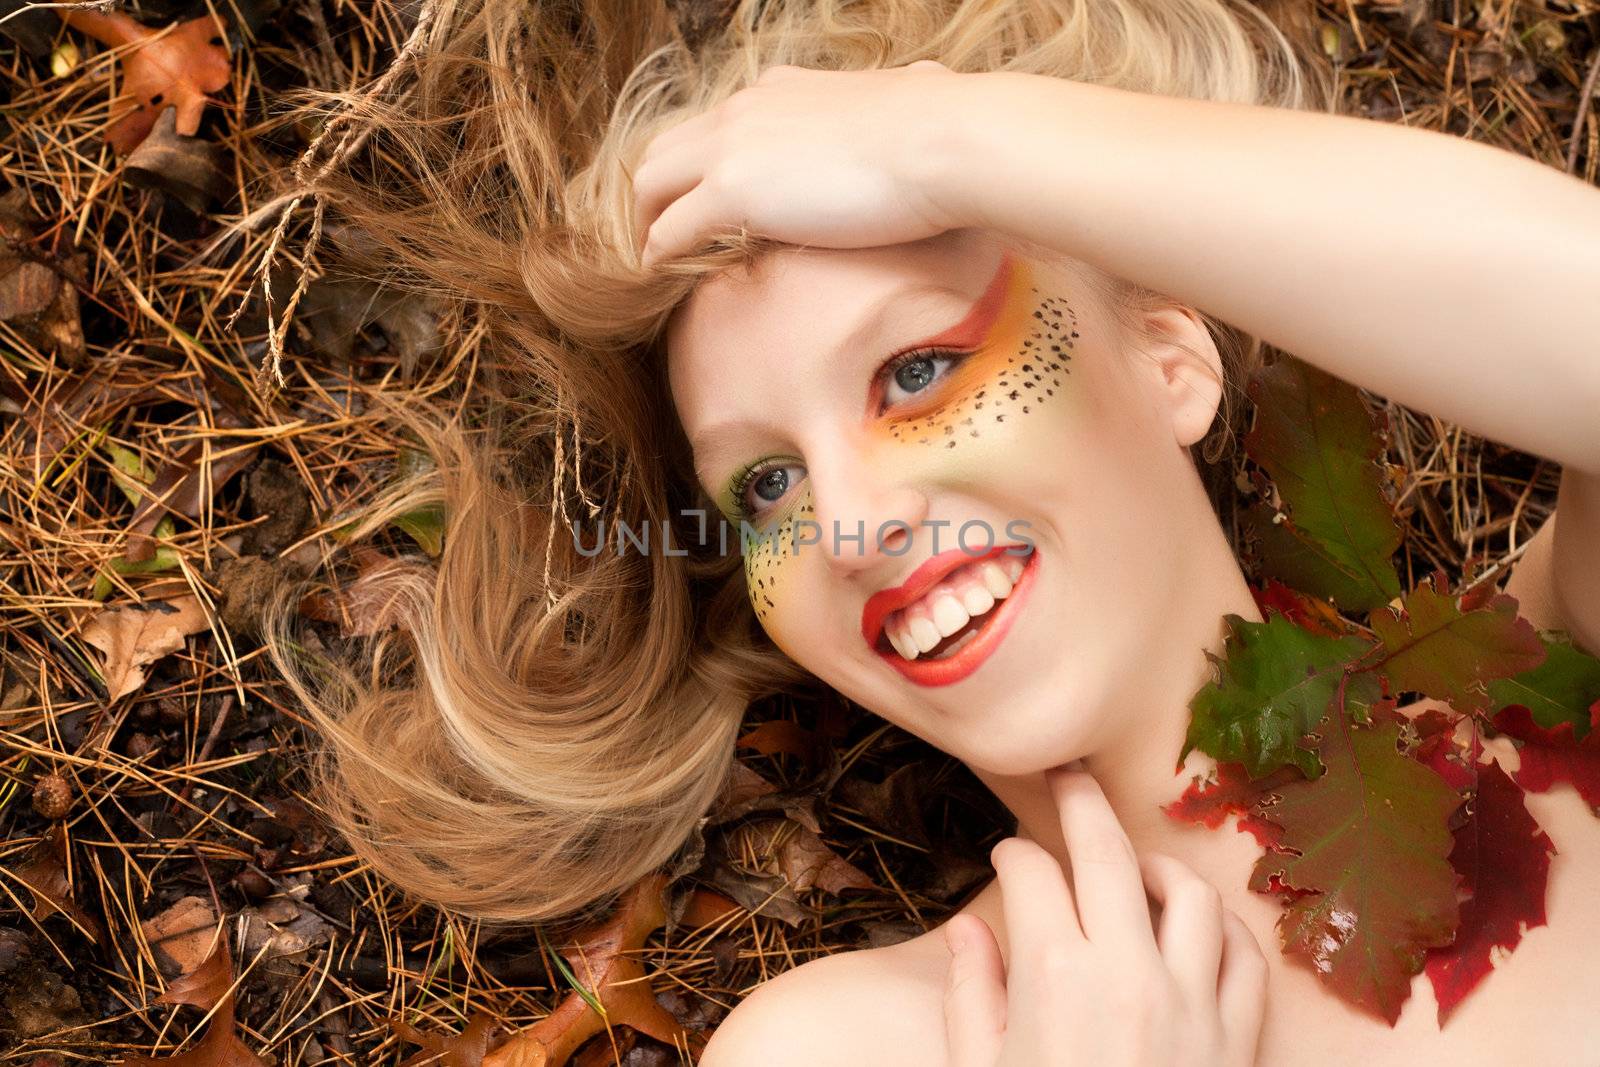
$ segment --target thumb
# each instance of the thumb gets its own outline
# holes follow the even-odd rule
[[[1006,1024],[1007,1002],[1004,968],[998,945],[988,924],[978,917],[959,913],[945,923],[944,930],[947,946],[952,952],[946,982],[944,1000],[949,1067],[993,1067],[999,1057]]]

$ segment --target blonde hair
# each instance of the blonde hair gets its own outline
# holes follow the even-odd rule
[[[361,237],[359,261],[388,284],[453,299],[474,312],[493,356],[496,405],[482,426],[396,409],[436,462],[374,503],[353,533],[358,539],[401,512],[436,503],[449,518],[439,561],[403,560],[362,575],[351,592],[397,630],[364,642],[359,666],[308,654],[292,629],[293,595],[269,609],[270,654],[325,739],[316,781],[330,817],[365,861],[415,897],[491,922],[590,917],[688,843],[726,780],[742,715],[750,702],[810,677],[765,641],[746,602],[740,559],[677,540],[690,554],[576,552],[570,523],[672,523],[677,508],[713,507],[695,483],[662,377],[661,338],[667,319],[705,275],[750,262],[773,244],[738,233],[657,272],[640,271],[633,248],[631,168],[653,135],[729,97],[776,63],[828,69],[878,69],[932,58],[958,72],[1023,71],[1170,95],[1291,107],[1319,106],[1326,92],[1309,80],[1293,40],[1253,5],[1222,0],[740,0],[723,28],[690,42],[660,1],[433,0],[405,74],[375,95],[311,93],[301,110],[339,112],[368,148],[316,177],[315,193]],[[1260,346],[1210,319],[1232,379]],[[1160,295],[1107,277],[1114,307],[1132,310]]]

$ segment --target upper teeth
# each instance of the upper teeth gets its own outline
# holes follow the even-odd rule
[[[920,599],[890,614],[885,621],[885,634],[896,651],[905,659],[914,659],[966,625],[969,620],[990,610],[996,602],[1008,596],[1024,569],[1024,560],[1006,552],[1000,556],[964,565],[951,573]]]

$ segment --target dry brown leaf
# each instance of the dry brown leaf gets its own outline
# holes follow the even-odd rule
[[[208,629],[207,615],[196,597],[187,595],[167,600],[104,608],[83,627],[82,638],[106,654],[106,660],[102,671],[110,703],[139,689],[145,681],[144,667],[162,657],[183,648],[185,637]]]
[[[656,1000],[641,962],[629,953],[640,949],[651,933],[666,922],[662,894],[667,879],[657,872],[639,881],[625,896],[615,915],[562,952],[580,983],[596,995],[612,1026],[625,1025],[676,1048],[684,1041],[697,1041]],[[510,1040],[483,1059],[483,1067],[566,1067],[571,1056],[585,1041],[606,1029],[605,1023],[574,990],[548,1017]]]
[[[158,915],[141,923],[143,935],[165,971],[174,974],[186,974],[197,971],[210,954],[217,927],[217,917],[209,902],[197,896],[185,896]]]
[[[130,1055],[123,1061],[123,1067],[266,1067],[263,1061],[248,1049],[237,1036],[232,986],[235,976],[228,938],[224,935],[216,938],[214,949],[193,973],[187,974],[173,981],[156,1003],[188,1005],[206,1011],[217,1008],[201,1038],[189,1051],[165,1058]]]
[[[34,898],[34,906],[30,914],[33,921],[40,922],[52,914],[61,913],[85,930],[90,939],[98,943],[103,941],[103,928],[99,922],[75,903],[67,873],[65,850],[65,827],[57,823],[35,849],[29,861],[14,872],[14,876],[22,882]]]
[[[0,317],[34,344],[60,352],[69,366],[81,366],[85,352],[76,281],[84,278],[86,258],[81,252],[50,253],[49,244],[36,235],[39,220],[28,204],[27,190],[16,186],[0,197]]]
[[[189,1005],[206,1011],[230,999],[229,993],[234,979],[232,959],[227,936],[215,938],[213,949],[195,970],[172,981],[157,1003]]]
[[[149,29],[122,12],[101,13],[80,9],[60,9],[59,15],[68,25],[112,47],[133,46],[121,54],[125,93],[137,100],[137,108],[121,118],[107,130],[106,139],[119,154],[127,155],[144,140],[165,107],[177,107],[175,131],[187,137],[196,135],[209,93],[222,90],[231,77],[231,60],[224,44],[225,26],[219,15],[205,16],[182,23],[166,32]]]
[[[743,824],[729,832],[737,847],[746,846],[745,859],[747,866],[753,858],[755,869],[762,873],[779,873],[796,892],[815,886],[833,894],[849,888],[877,889],[868,875],[836,854],[819,835],[787,818],[775,817]]]
[[[439,1067],[481,1067],[497,1023],[489,1014],[479,1009],[469,1020],[465,1029],[460,1034],[425,1034],[401,1020],[390,1020],[391,1026],[405,1040],[423,1046],[423,1050],[402,1062],[401,1067],[414,1067],[424,1063],[435,1064]]]
[[[75,378],[69,388],[59,390],[54,396],[43,396],[30,403],[26,416],[35,433],[35,443],[31,457],[25,455],[25,467],[31,478],[48,466],[83,426],[93,426],[110,419],[127,406],[153,396],[155,392],[146,384],[135,383],[128,375],[119,375],[116,365],[98,364],[99,373]]]
[[[779,753],[786,753],[800,758],[810,763],[815,757],[818,739],[815,733],[790,720],[775,719],[764,722],[751,729],[738,739],[736,747],[743,749],[753,749],[764,755],[770,756]]]
[[[740,906],[737,902],[722,894],[703,888],[696,888],[690,896],[680,920],[680,926],[692,930],[723,921],[731,913],[740,910]]]

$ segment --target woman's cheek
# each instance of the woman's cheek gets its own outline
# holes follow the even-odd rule
[[[1069,379],[1071,359],[1078,335],[1078,317],[1064,297],[1045,294],[1027,282],[1020,270],[1022,290],[1008,301],[1008,308],[983,348],[956,368],[949,396],[927,413],[884,424],[883,443],[895,446],[880,451],[887,461],[906,464],[907,477],[925,477],[930,483],[966,487],[995,485],[994,479],[1055,457],[1038,454],[1048,442],[1059,441],[1059,420],[1072,410],[1073,386]]]
[[[784,622],[795,597],[803,594],[804,587],[797,579],[802,557],[799,550],[817,550],[816,535],[817,528],[809,481],[801,484],[797,499],[783,520],[770,530],[746,535],[743,546],[744,567],[750,601],[762,626],[781,648],[788,649],[781,635],[785,629]]]

